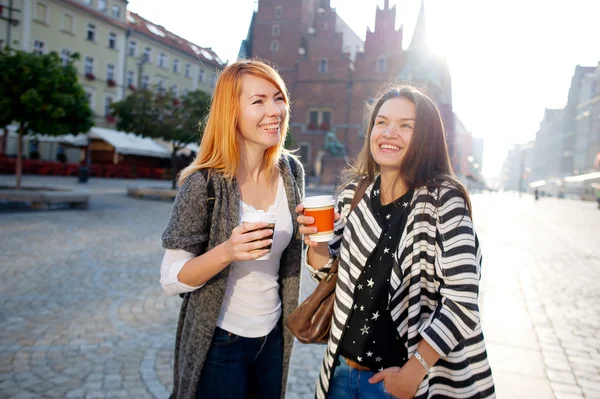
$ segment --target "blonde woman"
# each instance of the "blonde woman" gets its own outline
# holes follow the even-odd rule
[[[297,305],[300,271],[301,245],[294,209],[302,201],[304,190],[302,165],[283,148],[288,127],[290,103],[284,82],[277,72],[265,63],[255,60],[242,60],[229,66],[219,75],[198,156],[194,162],[180,173],[181,188],[175,201],[171,218],[162,237],[163,246],[166,250],[161,268],[161,286],[170,295],[186,293],[181,308],[176,337],[173,398],[279,398],[284,396],[293,338],[282,326],[282,321]],[[264,223],[239,224],[243,214],[257,210],[267,211],[276,215],[277,221],[274,229],[264,229]],[[207,191],[210,184],[215,193],[214,208],[209,221],[207,209]],[[272,243],[272,252],[269,260],[258,260],[267,250],[257,250]]]
[[[371,111],[363,150],[350,173],[351,181],[340,194],[337,207],[339,219],[336,223],[334,239],[327,244],[310,241],[308,235],[316,232],[311,219],[302,215],[297,217],[308,248],[306,261],[315,279],[323,279],[336,257],[339,261],[333,321],[316,393],[318,399],[402,398],[406,399],[477,398],[495,398],[494,385],[480,322],[478,300],[481,254],[471,217],[471,205],[468,192],[452,173],[441,116],[433,101],[417,89],[410,87],[393,87],[377,98]],[[351,204],[356,191],[362,197],[356,208],[350,213]]]

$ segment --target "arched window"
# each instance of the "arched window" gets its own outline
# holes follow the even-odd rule
[[[326,59],[322,59],[319,64],[319,73],[327,73],[328,71],[328,60]]]
[[[387,63],[386,58],[382,56],[377,59],[377,65],[376,67],[377,73],[381,73],[385,72],[387,67]]]

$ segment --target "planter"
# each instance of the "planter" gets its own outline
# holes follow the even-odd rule
[[[90,81],[94,81],[96,78],[94,74],[92,73],[87,73],[84,75],[87,80]]]
[[[114,87],[116,86],[116,82],[112,79],[108,79],[107,82],[107,86],[110,87]]]

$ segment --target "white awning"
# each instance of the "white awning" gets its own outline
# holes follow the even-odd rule
[[[569,182],[579,182],[597,179],[600,179],[600,172],[593,172],[584,174],[565,177],[564,181]]]
[[[114,147],[117,153],[134,155],[147,156],[161,158],[170,158],[171,154],[169,150],[163,146],[157,143],[150,138],[136,135],[132,133],[127,133],[105,128],[93,127],[89,133],[90,137],[103,140],[107,142]]]

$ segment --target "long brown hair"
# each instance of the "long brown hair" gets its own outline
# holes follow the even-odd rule
[[[439,188],[444,181],[449,183],[461,193],[466,203],[470,215],[472,210],[467,188],[456,178],[453,172],[449,155],[443,123],[439,110],[433,101],[426,95],[415,87],[407,86],[394,86],[385,88],[368,109],[368,123],[363,147],[354,165],[350,166],[344,173],[344,181],[348,182],[360,178],[366,178],[370,185],[381,170],[371,154],[370,139],[376,118],[383,104],[390,99],[400,97],[407,99],[415,105],[416,111],[416,118],[411,141],[400,165],[398,177],[402,179],[409,189],[414,189],[425,186],[431,188]]]
[[[281,124],[280,142],[275,146],[268,148],[265,152],[263,163],[268,177],[277,165],[282,154],[287,152],[283,146],[287,133],[290,115],[290,106],[289,95],[283,80],[276,70],[264,62],[256,59],[239,60],[226,67],[220,74],[216,84],[208,117],[204,128],[204,132],[198,155],[194,161],[181,172],[179,179],[180,184],[190,175],[200,169],[208,168],[217,170],[229,179],[233,178],[239,164],[239,150],[236,136],[240,107],[240,97],[242,89],[242,77],[247,74],[255,76],[266,80],[273,84],[281,92],[288,111]]]

